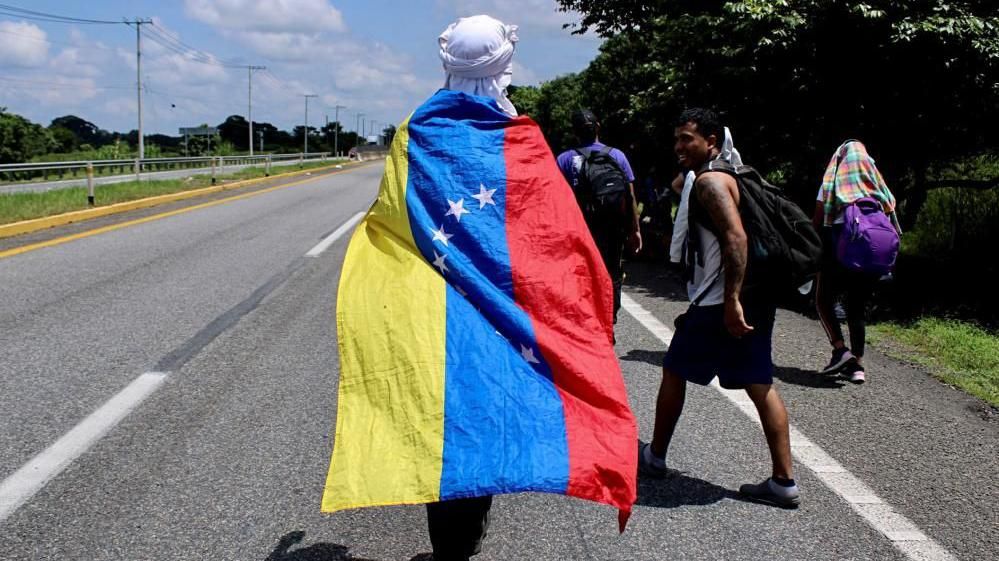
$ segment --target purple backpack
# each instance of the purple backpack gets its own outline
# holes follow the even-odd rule
[[[844,214],[844,227],[838,241],[837,258],[847,269],[858,272],[883,275],[893,271],[900,246],[899,235],[878,201],[870,197],[860,199],[846,207]]]

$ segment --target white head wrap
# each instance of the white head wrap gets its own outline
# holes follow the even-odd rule
[[[517,40],[517,25],[507,25],[487,15],[479,15],[460,19],[450,25],[439,37],[440,55],[446,75],[444,88],[492,98],[496,100],[503,111],[512,116],[517,116],[516,109],[507,97],[506,90],[512,80],[512,60]]]
[[[670,260],[674,263],[680,263],[683,257],[683,250],[688,237],[689,223],[688,217],[689,211],[689,199],[696,177],[695,171],[688,171],[685,178],[680,201],[675,220],[670,250]],[[735,166],[743,165],[740,154],[734,146],[734,142],[731,132],[728,127],[724,127],[724,138],[718,158],[723,160]]]

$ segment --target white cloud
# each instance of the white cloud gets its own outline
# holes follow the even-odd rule
[[[86,48],[74,47],[68,47],[62,49],[59,53],[48,62],[55,75],[70,76],[75,76],[98,77],[103,74],[96,64],[91,52],[87,51]]]
[[[280,33],[298,32],[346,31],[346,27],[342,14],[326,0],[185,0],[185,11],[192,18],[220,28]]]
[[[283,62],[304,62],[319,56],[322,49],[322,39],[319,33],[301,33],[254,31],[248,31],[227,33],[227,35],[235,38],[257,53],[271,60]]]
[[[541,78],[533,71],[529,68],[514,60],[513,65],[513,72],[512,83],[515,85],[537,85],[541,82]]]
[[[24,22],[1,21],[0,26],[0,63],[18,67],[29,68],[41,66],[46,62],[48,55],[48,46],[46,33],[36,25]]]

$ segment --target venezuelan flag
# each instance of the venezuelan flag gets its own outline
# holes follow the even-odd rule
[[[366,506],[423,503],[457,498],[528,491],[559,493],[610,504],[626,517],[636,497],[637,430],[612,344],[612,294],[610,281],[574,199],[537,125],[527,117],[509,118],[492,100],[443,89],[418,109],[396,132],[377,200],[355,232],[346,255],[337,300],[337,328],[341,363],[334,451],[322,501],[323,512]]]

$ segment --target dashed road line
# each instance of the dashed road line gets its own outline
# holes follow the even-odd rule
[[[366,212],[359,212],[353,216],[347,221],[305,254],[306,257],[318,257],[337,241],[341,237],[348,232],[365,216]]]
[[[63,436],[0,483],[0,523],[7,518],[115,426],[163,384],[167,377],[167,373],[149,372],[141,375]]]
[[[179,347],[162,358],[156,366],[160,371],[143,373],[60,438],[0,483],[0,524],[123,420],[165,382],[170,372],[176,372],[203,348],[253,310],[271,293],[306,262],[301,256],[290,266],[276,275],[247,298],[214,320]],[[366,213],[360,212],[349,219],[306,255],[317,257],[351,229]]]
[[[956,557],[923,532],[911,521],[877,496],[874,491],[846,469],[820,447],[809,440],[792,425],[790,429],[791,451],[798,463],[808,468],[830,489],[839,496],[864,520],[874,529],[883,535],[908,558],[914,561],[956,561]],[[674,332],[626,294],[621,294],[621,306],[658,339],[668,347]],[[760,425],[758,413],[753,403],[744,391],[722,389],[715,378],[711,385],[726,397],[751,419]]]

